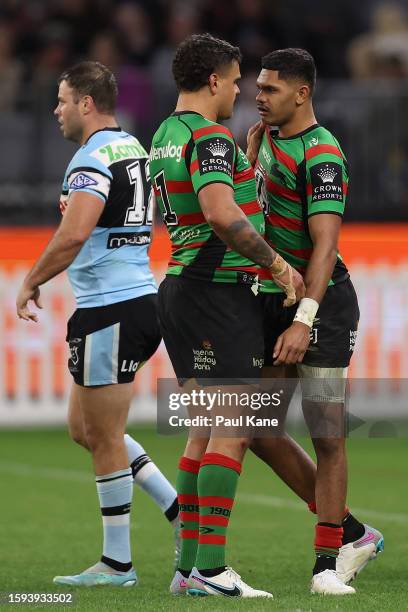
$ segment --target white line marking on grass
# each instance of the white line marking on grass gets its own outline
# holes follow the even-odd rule
[[[93,483],[94,477],[92,473],[83,471],[44,467],[37,467],[27,464],[23,464],[11,462],[0,462],[0,473],[4,473],[19,476],[34,476],[37,478],[41,478],[61,480],[87,484]],[[238,496],[238,502],[255,504],[257,505],[297,511],[306,512],[306,506],[304,502],[266,495],[240,493]],[[367,518],[392,523],[408,524],[408,514],[383,512],[365,508],[357,508],[353,506],[352,511],[360,516],[363,521]]]
[[[34,476],[37,478],[45,478],[69,481],[88,484],[94,482],[94,476],[91,471],[89,473],[77,470],[72,470],[56,468],[40,467],[32,466],[34,465],[6,462],[0,462],[0,472],[20,476]]]
[[[237,498],[238,502],[255,504],[265,506],[305,512],[307,509],[305,503],[267,495],[240,493]],[[366,518],[375,519],[388,522],[394,522],[404,524],[408,524],[408,514],[382,512],[364,508],[351,507],[353,514],[358,514],[361,520],[366,520]]]

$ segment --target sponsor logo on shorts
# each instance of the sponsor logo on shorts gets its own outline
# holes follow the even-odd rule
[[[71,344],[69,348],[70,350],[70,359],[73,365],[75,366],[77,365],[79,361],[78,346],[71,346]]]
[[[124,233],[110,233],[108,237],[107,244],[107,249],[116,249],[125,246],[142,246],[150,243],[151,239],[150,236],[150,232],[128,232]]]
[[[121,372],[125,373],[128,372],[136,372],[139,364],[139,362],[132,360],[128,361],[123,359],[121,367]]]
[[[193,349],[193,356],[194,370],[205,371],[210,371],[217,363],[214,352],[211,348],[204,348],[202,349]]]
[[[350,340],[349,347],[349,351],[352,352],[354,351],[357,338],[357,330],[350,330],[350,337],[349,335]]]
[[[252,357],[252,363],[254,367],[262,368],[264,364],[264,359],[262,358]]]
[[[317,344],[318,338],[318,331],[317,327],[312,327],[310,330],[310,343],[313,344]]]

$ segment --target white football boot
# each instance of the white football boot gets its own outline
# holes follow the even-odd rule
[[[347,585],[342,582],[335,571],[327,569],[312,576],[311,586],[310,590],[312,594],[335,595],[342,595],[353,594],[356,592],[354,588]]]
[[[384,537],[379,531],[365,524],[364,523],[365,531],[362,537],[339,548],[339,555],[336,562],[336,572],[339,578],[346,584],[350,583],[364,568],[370,560],[374,560],[378,553],[382,552],[384,548]]]
[[[176,571],[169,588],[170,593],[174,595],[186,595],[188,586],[187,584],[187,580],[177,569]]]
[[[268,592],[254,589],[242,581],[241,577],[231,568],[227,567],[225,571],[211,578],[201,575],[197,568],[193,568],[188,581],[187,595],[196,596],[206,596],[210,595],[217,596],[250,598],[262,597],[269,598],[273,598],[272,594]]]

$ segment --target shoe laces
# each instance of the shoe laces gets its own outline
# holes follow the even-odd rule
[[[234,570],[229,566],[227,566],[225,571],[227,572],[228,577],[241,581],[241,576]]]

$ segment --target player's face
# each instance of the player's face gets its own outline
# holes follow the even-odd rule
[[[237,96],[240,92],[238,85],[238,82],[241,77],[239,63],[234,60],[229,68],[226,69],[219,77],[219,92],[218,119],[221,120],[230,118],[233,113],[234,104]]]
[[[58,104],[54,111],[60,125],[60,128],[65,138],[77,142],[81,142],[83,128],[82,127],[81,115],[79,109],[79,102],[75,98],[73,89],[68,85],[66,81],[62,81],[59,86],[58,97]]]
[[[271,70],[262,69],[257,80],[258,94],[256,97],[257,106],[261,119],[265,124],[279,127],[289,122],[293,117],[297,109],[297,98],[300,85],[296,82],[282,80],[278,78],[280,72]]]

